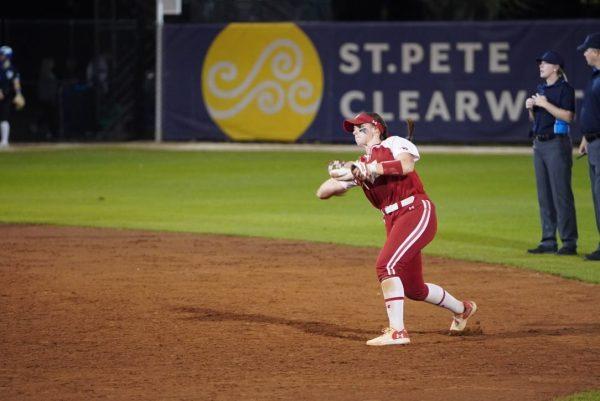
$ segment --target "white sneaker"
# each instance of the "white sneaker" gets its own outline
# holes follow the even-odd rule
[[[471,301],[463,301],[464,308],[464,312],[459,314],[455,314],[450,328],[450,332],[462,332],[465,328],[468,320],[477,310],[477,306],[475,302]]]
[[[372,346],[395,345],[405,345],[411,343],[407,331],[404,329],[399,331],[389,327],[384,329],[382,335],[366,342],[366,344]]]

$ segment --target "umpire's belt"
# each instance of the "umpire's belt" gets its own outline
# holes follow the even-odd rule
[[[551,140],[557,137],[557,135],[553,133],[549,133],[551,134],[536,134],[535,137],[538,141],[546,141]]]
[[[584,134],[584,135],[588,143],[591,142],[592,142],[597,139],[600,138],[600,132],[596,132],[598,133],[594,133]]]
[[[413,203],[415,198],[414,196],[410,196],[410,197],[404,199],[399,202],[392,204],[389,205],[383,208],[382,211],[385,214],[390,214],[398,210],[402,207],[408,206],[409,205]]]

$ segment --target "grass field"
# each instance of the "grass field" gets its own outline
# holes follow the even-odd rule
[[[183,152],[95,148],[63,150],[34,150],[0,153],[0,221],[6,222],[58,224],[233,234],[331,242],[354,245],[380,246],[385,237],[380,212],[370,206],[358,188],[343,197],[320,202],[315,196],[315,190],[326,177],[325,164],[334,158],[353,159],[359,153],[251,152]],[[536,256],[526,254],[525,250],[536,245],[540,235],[539,220],[531,156],[425,154],[417,166],[428,193],[437,206],[439,223],[438,236],[425,250],[428,254],[452,258],[503,264],[537,270],[594,283],[600,283],[600,263],[584,261],[582,257]],[[593,252],[598,242],[587,172],[586,159],[574,162],[573,180],[580,237],[579,253]]]
[[[555,399],[557,401],[596,401],[600,400],[600,390],[596,391],[588,391],[575,394],[567,397],[563,397]]]

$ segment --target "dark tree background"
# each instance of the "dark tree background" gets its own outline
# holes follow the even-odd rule
[[[183,14],[177,17],[168,17],[173,21],[192,22],[265,21],[300,20],[307,21],[319,20],[346,21],[383,21],[478,20],[547,19],[600,18],[600,0],[401,0],[183,0]],[[99,2],[101,11],[108,10],[117,18],[136,18],[139,9],[146,9],[154,4],[154,0],[55,0],[43,2],[36,0],[17,1],[2,5],[0,19],[92,19],[96,17],[95,4]]]

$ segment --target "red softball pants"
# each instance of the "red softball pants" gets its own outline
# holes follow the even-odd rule
[[[379,254],[376,264],[376,269],[379,280],[382,281],[387,278],[396,276],[400,278],[403,284],[406,296],[411,299],[418,300],[424,300],[428,294],[428,289],[423,280],[421,251],[434,237],[437,230],[437,220],[433,203],[425,195],[417,195],[414,202],[388,215],[384,215],[387,235],[387,240]]]

